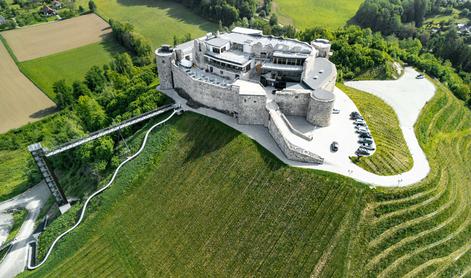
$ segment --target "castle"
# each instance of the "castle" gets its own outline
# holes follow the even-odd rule
[[[334,91],[337,74],[335,65],[329,61],[330,49],[329,41],[321,39],[315,40],[310,44],[296,40],[264,35],[258,30],[237,27],[228,33],[210,33],[203,37],[171,48],[167,44],[155,51],[161,90],[174,89],[192,104],[211,108],[233,116],[240,125],[262,125],[266,127],[273,138],[288,159],[311,163],[323,163],[324,159],[320,156],[302,148],[297,143],[298,139],[305,140],[315,140],[296,129],[288,120],[286,116],[301,116],[312,125],[321,128],[329,125],[335,99]]]

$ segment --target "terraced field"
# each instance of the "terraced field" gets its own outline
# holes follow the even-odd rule
[[[358,161],[354,160],[359,166],[371,172],[381,175],[393,175],[402,173],[411,169],[413,164],[413,160],[405,141],[399,123],[397,116],[393,109],[382,100],[373,95],[341,84],[336,85],[352,99],[367,122],[376,144],[377,149],[373,155],[369,157],[363,157]]]
[[[364,260],[357,262],[360,267],[357,273],[366,273],[370,277],[463,277],[471,275],[471,112],[439,84],[439,88],[435,97],[425,108],[416,127],[416,132],[431,164],[432,172],[426,180],[411,188],[394,190],[381,190],[374,196],[374,200],[365,210],[362,222],[365,227],[363,242],[366,246],[367,256],[363,256]]]

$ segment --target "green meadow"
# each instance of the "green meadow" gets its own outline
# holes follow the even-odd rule
[[[275,0],[273,4],[274,10],[279,17],[280,24],[290,24],[295,26],[299,29],[304,29],[319,26],[335,29],[343,25],[354,16],[363,0],[338,0],[334,1],[330,0]]]
[[[110,35],[101,42],[92,44],[66,51],[20,63],[19,66],[23,73],[29,78],[45,93],[52,99],[55,100],[55,95],[53,91],[53,83],[64,78],[70,84],[74,81],[83,79],[87,71],[94,65],[100,66],[111,61],[112,56],[124,51],[124,50]]]
[[[165,43],[168,44],[173,44],[173,36],[176,35],[182,38],[185,34],[190,33],[193,38],[200,36],[217,29],[217,24],[213,24],[197,15],[192,11],[177,3],[171,1],[155,0],[96,0],[95,2],[98,8],[98,14],[108,21],[109,18],[124,22],[128,22],[135,26],[136,30],[150,41],[153,47],[156,48]]]

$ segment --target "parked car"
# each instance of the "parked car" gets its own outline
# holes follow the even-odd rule
[[[425,78],[424,75],[420,74],[416,76],[416,79],[424,79]]]
[[[358,143],[363,144],[371,145],[373,144],[373,140],[367,138],[363,138],[359,140]]]
[[[360,148],[356,151],[356,155],[359,156],[366,156],[370,154],[368,151]]]
[[[365,125],[366,123],[364,120],[360,119],[356,119],[354,122],[355,125]]]
[[[370,133],[360,133],[359,136],[361,138],[367,138],[372,139],[372,137]]]
[[[333,141],[330,146],[331,151],[333,152],[337,152],[338,150],[338,142],[334,141]]]
[[[332,114],[339,114],[340,112],[340,110],[338,109],[333,109],[332,112]]]
[[[361,143],[360,148],[362,148],[368,151],[373,151],[376,149],[370,145],[372,144],[362,144]]]
[[[355,128],[357,130],[364,130],[369,131],[369,129],[367,125],[355,125],[354,129]]]

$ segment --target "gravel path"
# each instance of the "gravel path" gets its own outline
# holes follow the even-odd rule
[[[350,111],[358,111],[357,106],[337,87],[334,93],[336,97],[335,108],[340,109],[341,113],[332,116],[332,123],[330,127],[319,129],[312,132],[314,139],[309,142],[303,142],[304,146],[311,151],[324,157],[326,162],[322,165],[318,165],[288,160],[275,143],[265,127],[254,125],[239,125],[234,118],[210,109],[202,108],[194,109],[186,106],[186,100],[182,98],[173,90],[160,90],[179,103],[186,110],[201,114],[218,120],[245,134],[260,144],[275,155],[285,163],[291,166],[328,171],[351,177],[356,180],[372,185],[383,186],[407,186],[418,182],[427,176],[430,170],[426,157],[419,145],[413,127],[422,108],[433,96],[435,92],[435,87],[429,80],[425,79],[420,80],[415,78],[418,72],[411,68],[406,68],[404,74],[399,80],[387,81],[363,81],[347,82],[346,85],[374,94],[382,99],[396,111],[404,137],[412,155],[414,162],[412,169],[399,175],[389,176],[376,175],[361,168],[351,162],[348,156],[353,155],[354,151],[358,146],[356,142],[358,140],[350,120],[348,120]],[[328,147],[332,141],[338,141],[340,146],[338,153],[331,153]]]

